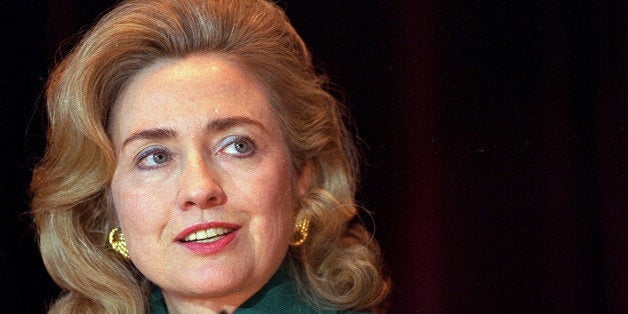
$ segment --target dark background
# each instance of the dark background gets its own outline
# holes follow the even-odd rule
[[[392,313],[419,312],[598,312],[628,313],[626,233],[628,229],[626,186],[627,134],[626,2],[616,1],[458,1],[317,1],[279,1],[311,49],[319,67],[331,76],[353,113],[368,163],[365,167],[358,201],[374,213],[372,219],[394,282],[391,304]],[[1,166],[0,197],[1,313],[41,313],[58,292],[42,266],[27,210],[30,170],[43,150],[43,120],[41,92],[51,66],[77,41],[75,34],[85,29],[115,1],[50,0],[2,1],[0,50]]]

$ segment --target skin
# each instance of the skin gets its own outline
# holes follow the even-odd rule
[[[162,289],[169,311],[175,313],[233,311],[262,287],[278,269],[284,259],[294,227],[293,212],[297,198],[305,192],[309,178],[307,169],[297,176],[292,169],[290,156],[280,130],[279,122],[259,84],[253,80],[235,63],[215,55],[206,54],[173,60],[161,60],[144,69],[133,78],[114,106],[110,128],[111,136],[118,159],[111,187],[116,216],[125,236],[131,260],[142,274]],[[234,225],[236,230],[227,243],[208,253],[191,250],[178,240],[184,230],[208,222]]]

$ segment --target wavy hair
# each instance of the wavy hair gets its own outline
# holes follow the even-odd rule
[[[105,242],[115,220],[109,193],[116,158],[107,131],[108,116],[117,97],[136,73],[160,59],[185,57],[192,54],[215,53],[237,62],[262,85],[277,116],[297,174],[309,163],[312,177],[308,191],[298,200],[295,221],[306,217],[311,221],[309,237],[303,245],[291,248],[289,255],[293,275],[303,297],[317,308],[343,310],[348,309],[377,310],[388,294],[391,282],[382,272],[382,263],[377,243],[361,224],[354,222],[357,212],[355,197],[358,164],[353,140],[343,121],[346,115],[344,106],[325,90],[327,79],[316,73],[306,46],[277,5],[263,0],[130,0],[120,4],[102,18],[50,75],[46,93],[48,116],[47,148],[44,157],[34,170],[31,185],[33,215],[38,231],[41,254],[50,276],[65,291],[51,308],[51,312],[146,312],[150,284],[131,263],[119,257]]]

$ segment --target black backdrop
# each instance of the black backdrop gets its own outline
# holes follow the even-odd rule
[[[353,113],[367,160],[358,197],[363,206],[374,212],[373,219],[363,215],[380,240],[394,283],[390,312],[628,312],[626,231],[628,227],[626,185],[627,104],[626,99],[626,4],[619,1],[421,1],[294,1],[279,1],[312,50],[319,67],[331,76]],[[58,292],[41,265],[27,211],[29,172],[44,147],[40,93],[53,60],[77,42],[73,35],[89,26],[114,1],[48,0],[2,1],[0,103],[2,167],[0,186],[2,313],[40,313]]]

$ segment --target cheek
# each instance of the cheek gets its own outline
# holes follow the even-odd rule
[[[246,196],[250,215],[252,219],[251,229],[258,242],[266,242],[270,239],[274,240],[273,246],[282,246],[288,242],[292,232],[292,213],[294,209],[295,203],[293,196],[294,195],[289,173],[285,173],[285,168],[280,167],[274,169],[275,171],[264,172],[262,176],[256,176],[255,180],[248,181],[248,192],[243,192]]]
[[[268,202],[263,206],[255,207],[255,212],[251,213],[250,230],[250,236],[254,243],[253,250],[256,256],[261,260],[271,260],[277,256],[279,252],[283,252],[287,249],[292,233],[292,210],[288,203],[276,202]]]
[[[289,172],[283,163],[268,163],[262,165],[252,171],[241,171],[228,173],[231,178],[229,185],[225,190],[227,197],[233,201],[240,199],[250,206],[248,206],[252,214],[261,215],[279,215],[283,213],[285,208],[294,206],[294,193]]]
[[[137,185],[127,181],[114,179],[112,183],[112,194],[115,213],[121,228],[125,235],[127,242],[131,243],[143,242],[145,237],[149,235],[161,225],[165,215],[164,194],[158,192],[153,189],[146,189],[138,188]]]

